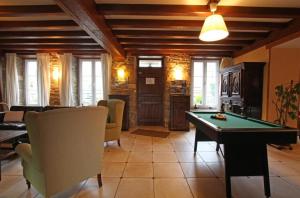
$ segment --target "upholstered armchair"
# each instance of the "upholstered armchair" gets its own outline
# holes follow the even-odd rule
[[[105,131],[105,141],[110,141],[117,140],[118,142],[119,147],[120,145],[120,138],[121,130],[122,126],[123,114],[125,103],[124,101],[117,99],[110,99],[108,100],[101,100],[98,102],[98,106],[107,106],[108,108],[108,118]]]
[[[9,107],[8,107],[7,103],[3,102],[0,102],[0,112],[2,112],[9,111]]]
[[[22,159],[23,173],[29,189],[32,183],[36,190],[47,198],[72,186],[90,177],[97,175],[99,187],[101,186],[101,177],[100,173],[103,153],[104,132],[108,113],[108,109],[104,107],[88,107],[86,108],[78,108],[60,109],[40,113],[34,112],[27,112],[25,119],[28,133],[31,144],[20,144],[16,147],[16,151]]]

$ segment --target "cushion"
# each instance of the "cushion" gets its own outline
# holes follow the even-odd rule
[[[24,111],[9,111],[5,112],[5,113],[3,121],[6,122],[21,122],[23,121]]]

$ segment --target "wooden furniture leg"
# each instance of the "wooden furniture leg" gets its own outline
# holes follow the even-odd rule
[[[30,189],[31,188],[31,184],[30,181],[29,181],[26,179],[27,188]]]
[[[99,188],[103,187],[102,186],[102,182],[101,173],[99,174],[97,174],[97,179]]]
[[[120,141],[120,139],[118,139],[117,141],[118,143],[119,148],[121,146]]]

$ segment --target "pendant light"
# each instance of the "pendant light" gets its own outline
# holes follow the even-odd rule
[[[205,20],[200,33],[199,38],[200,40],[208,42],[217,41],[226,38],[229,34],[226,25],[222,16],[214,13],[216,11],[217,7],[217,3],[210,3],[210,10],[212,13],[212,15],[208,16]]]

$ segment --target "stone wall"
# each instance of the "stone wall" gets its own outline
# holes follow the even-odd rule
[[[53,74],[54,70],[60,70],[60,66],[61,64],[59,59],[59,55],[56,53],[51,53],[50,56],[50,95],[49,104],[52,105],[60,105],[60,101],[59,84],[59,80],[57,80],[53,78]]]
[[[128,58],[124,61],[120,62],[121,61],[113,61],[111,75],[111,89],[110,94],[128,94],[130,97],[129,107],[130,109],[130,117],[129,115],[130,121],[130,127],[135,127],[137,124],[137,117],[136,96],[136,58],[134,57],[126,57]],[[122,67],[128,75],[128,83],[126,83],[122,85],[116,84],[115,80],[117,77],[117,69],[119,68]]]
[[[74,106],[78,106],[79,104],[79,79],[78,81],[79,73],[79,65],[78,58],[74,57],[73,56],[72,73],[72,85],[73,97],[72,95],[73,104]]]
[[[0,102],[4,101],[5,99],[4,100],[5,96],[5,89],[4,91],[5,83],[6,83],[4,73],[5,75],[5,64],[4,55],[0,55],[0,80],[1,80],[0,84],[1,88],[0,86],[1,96],[2,98],[0,98]]]
[[[17,70],[18,74],[19,88],[19,104],[21,105],[25,105],[25,77],[24,79],[25,73],[25,63],[23,59],[17,56]]]
[[[185,54],[178,54],[174,55],[166,56],[164,60],[165,68],[165,82],[164,103],[164,127],[168,127],[169,122],[170,104],[170,87],[171,81],[175,80],[174,74],[175,70],[176,67],[182,68],[182,80],[186,80],[187,86],[187,93],[185,94],[189,95],[190,93],[191,79],[191,58],[189,55]]]
[[[50,105],[60,105],[60,96],[59,87],[60,81],[53,78],[53,72],[56,68],[60,73],[61,67],[61,63],[59,59],[59,55],[56,53],[51,53],[50,56],[50,74],[51,78],[50,85],[50,97],[49,101]],[[72,72],[72,87],[73,93],[72,98],[74,107],[79,105],[78,84],[78,74],[79,70],[78,63],[78,58],[73,57]]]

